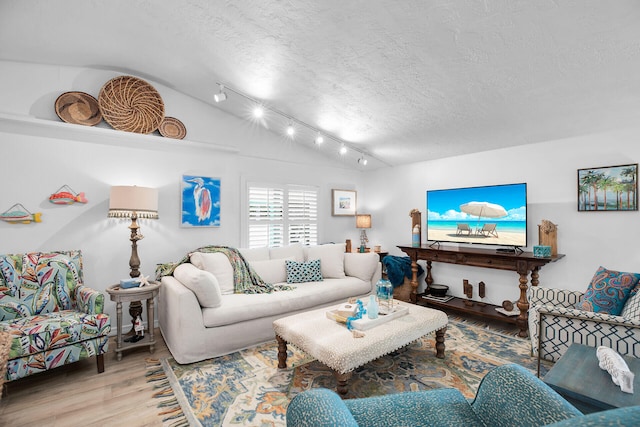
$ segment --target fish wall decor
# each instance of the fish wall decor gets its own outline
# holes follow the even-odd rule
[[[0,214],[0,220],[2,220],[11,223],[19,223],[28,224],[32,222],[36,222],[37,223],[41,222],[42,212],[33,213],[29,212],[21,203],[17,203],[5,211],[4,213]]]
[[[87,203],[88,201],[85,196],[84,192],[77,193],[65,184],[57,190],[57,191],[50,195],[49,200],[51,203],[58,204],[72,204],[77,202],[80,203]]]

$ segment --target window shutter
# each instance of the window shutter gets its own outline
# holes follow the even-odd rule
[[[317,244],[318,229],[317,224],[317,208],[318,192],[316,188],[291,185],[276,186],[278,185],[248,184],[248,210],[249,214],[248,223],[248,244],[250,248],[261,247],[277,247],[298,242],[307,245]]]

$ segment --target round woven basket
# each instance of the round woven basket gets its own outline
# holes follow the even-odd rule
[[[109,80],[102,88],[99,93],[98,102],[104,120],[115,129],[131,132],[147,134],[156,130],[164,118],[164,104],[160,95],[153,86],[141,79],[130,76],[121,76]]]
[[[55,109],[56,113],[64,122],[89,126],[97,125],[102,119],[101,113],[99,109],[98,102],[93,96],[83,92],[73,91],[63,93],[55,100]]]
[[[165,137],[177,139],[183,139],[186,135],[186,128],[183,123],[179,120],[173,117],[165,117],[162,121],[158,129],[161,135]]]

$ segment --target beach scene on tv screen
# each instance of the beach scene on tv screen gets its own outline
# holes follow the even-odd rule
[[[490,244],[488,245],[526,246],[526,206],[526,183],[504,185],[427,191],[427,237],[428,241]]]

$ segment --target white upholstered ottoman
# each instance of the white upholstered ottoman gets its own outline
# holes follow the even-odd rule
[[[327,318],[326,314],[332,307],[310,311],[278,319],[272,322],[278,343],[278,368],[286,368],[287,344],[291,344],[332,369],[336,376],[338,393],[343,396],[348,392],[347,384],[353,370],[384,355],[392,352],[432,332],[436,332],[436,358],[444,358],[446,328],[448,321],[447,315],[442,311],[403,302],[397,302],[410,308],[408,314],[377,326],[364,332],[364,337],[355,338],[345,325]]]

